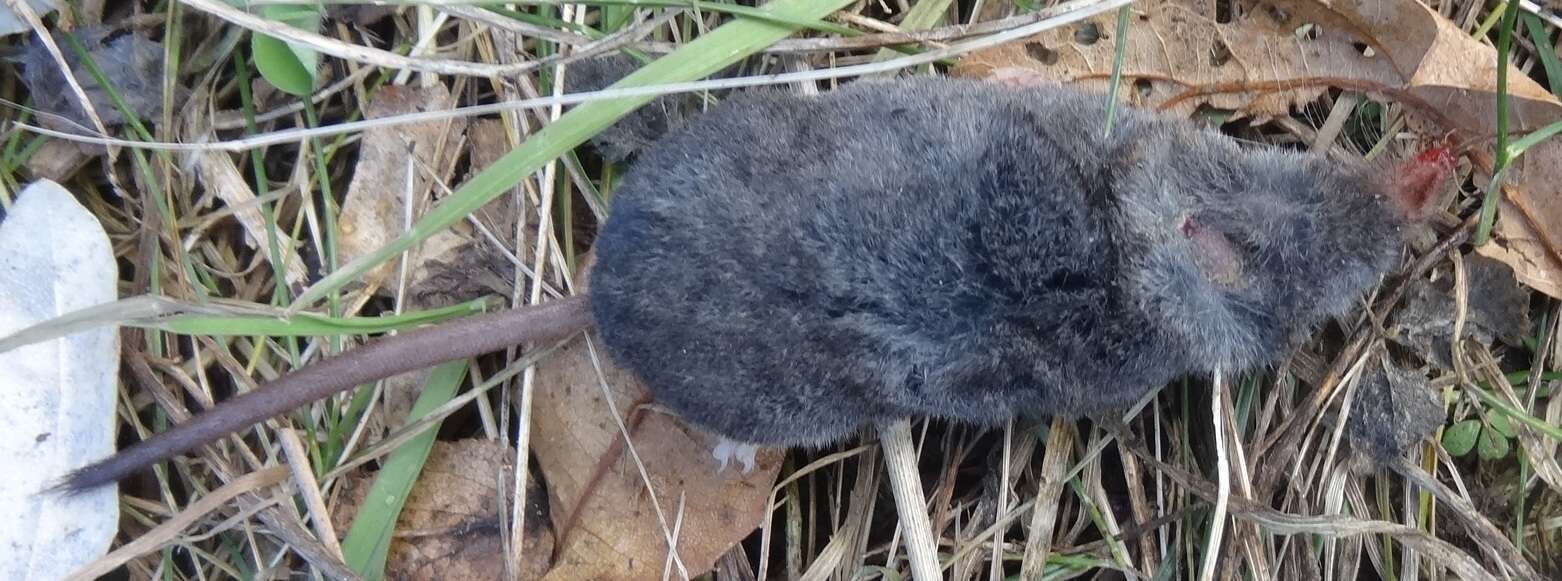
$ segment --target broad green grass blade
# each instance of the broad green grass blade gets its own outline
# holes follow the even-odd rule
[[[582,103],[533,135],[518,147],[469,180],[399,237],[377,250],[345,265],[306,290],[289,308],[295,311],[311,305],[372,269],[451,225],[516,185],[525,176],[580,144],[635,109],[651,101],[653,95]],[[730,22],[684,45],[668,55],[649,64],[614,84],[614,88],[653,84],[692,81],[712,74],[790,35],[795,28],[762,21],[750,19]],[[762,10],[784,17],[819,19],[849,4],[851,0],[774,0]]]
[[[396,522],[412,487],[421,471],[435,441],[438,428],[431,428],[390,453],[360,508],[342,544],[343,555],[348,566],[368,580],[383,579],[385,563]],[[467,362],[463,360],[440,365],[432,371],[423,390],[408,417],[407,423],[413,423],[451,399],[466,374]]]
[[[929,29],[940,23],[947,12],[952,0],[919,0],[906,14],[899,26],[902,31],[916,31]],[[875,61],[883,61],[900,55],[899,51],[889,48],[882,48],[875,56]]]

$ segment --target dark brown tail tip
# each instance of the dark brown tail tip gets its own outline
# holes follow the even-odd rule
[[[116,482],[126,476],[115,470],[111,462],[104,460],[80,468],[71,472],[47,488],[44,492],[68,496],[72,496],[82,494]]]

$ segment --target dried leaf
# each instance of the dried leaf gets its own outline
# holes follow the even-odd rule
[[[1530,327],[1528,311],[1530,297],[1518,284],[1511,269],[1499,261],[1478,256],[1465,258],[1468,292],[1468,302],[1465,314],[1464,336],[1488,346],[1499,339],[1511,345],[1520,345]],[[1419,357],[1444,369],[1453,369],[1451,348],[1453,331],[1458,313],[1451,280],[1437,282],[1418,281],[1408,292],[1404,307],[1395,312],[1390,325],[1395,342],[1414,348]]]
[[[612,367],[605,358],[601,361],[603,377],[600,381],[587,344],[579,340],[555,353],[538,368],[533,417],[533,449],[549,487],[550,509],[560,544],[559,560],[546,579],[553,581],[584,579],[662,579],[669,548],[663,533],[678,524],[677,551],[691,578],[710,569],[721,555],[755,529],[765,513],[768,494],[779,472],[782,454],[774,450],[761,451],[754,471],[744,475],[734,466],[718,474],[718,462],[710,455],[717,438],[691,428],[667,413],[645,406],[645,390],[628,372]],[[620,431],[603,396],[602,379],[610,387],[615,407],[622,415],[650,483],[643,480],[634,459],[623,446]]]
[[[1367,374],[1362,378],[1348,422],[1352,444],[1359,450],[1380,462],[1390,462],[1433,433],[1446,419],[1441,403],[1436,393],[1428,387],[1425,374],[1417,370],[1405,369],[1391,363],[1372,364]]]
[[[54,37],[77,83],[81,86],[103,123],[109,127],[124,123],[125,118],[67,40],[74,39],[101,71],[114,91],[136,115],[144,118],[156,114],[162,106],[163,45],[134,33],[116,35],[107,27],[92,27],[68,33],[54,32]],[[46,126],[67,131],[92,126],[56,61],[40,41],[35,39],[24,47],[18,59],[23,69],[22,79],[37,109],[54,114],[40,116],[39,121]]]
[[[1231,22],[1218,22],[1214,2],[1206,0],[1165,0],[1135,3],[1124,62],[1125,96],[1134,105],[1156,108],[1197,87],[1230,85],[1230,89],[1179,102],[1169,110],[1187,114],[1202,105],[1244,111],[1255,116],[1287,114],[1292,106],[1314,100],[1326,88],[1320,85],[1279,92],[1247,93],[1236,88],[1309,77],[1343,77],[1393,85],[1399,81],[1390,63],[1381,57],[1366,57],[1341,34],[1326,33],[1315,38],[1300,38],[1293,32],[1300,23],[1269,10],[1249,9]],[[1006,44],[969,55],[954,68],[955,75],[988,77],[1021,84],[1049,81],[1071,83],[1087,88],[1104,89],[1112,71],[1115,48],[1115,13],[1107,12],[1069,26],[1050,30],[1020,42]]]
[[[408,222],[405,199],[412,195],[415,211],[426,207],[431,173],[441,171],[454,156],[465,123],[457,121],[434,121],[365,130],[357,164],[338,219],[340,235],[337,243],[343,264],[376,250],[401,234]],[[366,116],[372,119],[414,112],[451,109],[456,103],[443,84],[425,88],[395,86],[382,88],[367,107]],[[427,374],[426,370],[389,377],[382,388],[383,414],[377,418],[401,418],[409,411]],[[435,234],[409,254],[409,289],[417,284],[418,274],[426,260],[455,256],[467,241],[459,232],[445,230]],[[396,291],[399,281],[389,279],[398,272],[398,262],[389,261],[364,276],[365,283],[383,292]],[[370,427],[377,432],[385,428],[378,419]],[[430,305],[411,300],[408,306],[419,308]]]
[[[85,167],[93,157],[77,143],[63,140],[48,140],[41,145],[38,150],[28,157],[25,164],[29,172],[37,179],[45,179],[57,182],[66,182],[78,171]]]
[[[415,487],[411,490],[396,525],[399,532],[391,544],[385,570],[387,578],[407,580],[485,580],[502,578],[505,564],[503,516],[507,513],[511,487],[506,481],[512,472],[514,449],[503,442],[484,440],[463,440],[452,442],[436,441]],[[547,571],[554,534],[544,525],[546,517],[540,488],[528,492],[527,550],[521,580],[539,579]],[[338,530],[347,530],[374,479],[359,477],[344,482],[344,501],[332,511]]]
[[[464,127],[459,121],[431,121],[371,129],[363,132],[358,161],[339,216],[339,258],[344,264],[380,248],[403,232],[407,221],[404,199],[409,195],[427,198],[430,173],[440,171],[455,152],[456,142]],[[442,84],[426,88],[396,86],[381,88],[367,108],[366,116],[371,119],[409,113],[454,108],[454,100]],[[454,234],[443,233],[447,240],[430,239],[415,254],[434,255],[461,242]],[[396,268],[396,261],[389,261],[362,277],[369,285],[381,285]],[[416,208],[426,207],[426,200],[413,199]]]
[[[0,528],[0,544],[7,558],[0,560],[0,579],[58,579],[105,554],[118,527],[117,487],[109,485],[71,496],[44,491],[68,472],[113,453],[118,361],[117,333],[113,327],[99,327],[0,353],[0,461],[9,468],[0,479],[0,508],[10,521]],[[115,301],[118,270],[107,235],[95,217],[58,184],[41,180],[25,188],[0,227],[0,337],[80,309]]]

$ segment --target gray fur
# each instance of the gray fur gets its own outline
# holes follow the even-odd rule
[[[1295,152],[1248,148],[1189,121],[1122,109],[1112,138],[1103,138],[1104,96],[1056,88],[1018,89],[972,81],[919,78],[895,81],[862,81],[813,98],[762,90],[735,96],[644,151],[624,177],[599,241],[591,283],[593,314],[610,355],[645,380],[657,399],[695,424],[736,440],[781,446],[830,443],[871,422],[921,414],[989,424],[1019,413],[1075,415],[1122,407],[1173,378],[1220,369],[1235,371],[1271,363],[1318,324],[1350,307],[1398,261],[1401,221],[1369,170]]]

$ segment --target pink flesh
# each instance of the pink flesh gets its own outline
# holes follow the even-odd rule
[[[1403,214],[1406,219],[1417,220],[1424,216],[1436,195],[1453,170],[1457,160],[1451,149],[1445,146],[1434,146],[1424,150],[1412,158],[1402,163],[1398,169],[1389,194],[1396,206]]]
[[[1205,227],[1190,217],[1185,219],[1181,229],[1184,235],[1193,241],[1197,250],[1194,256],[1194,262],[1211,281],[1230,287],[1238,287],[1243,283],[1241,261],[1229,240],[1219,232]]]

